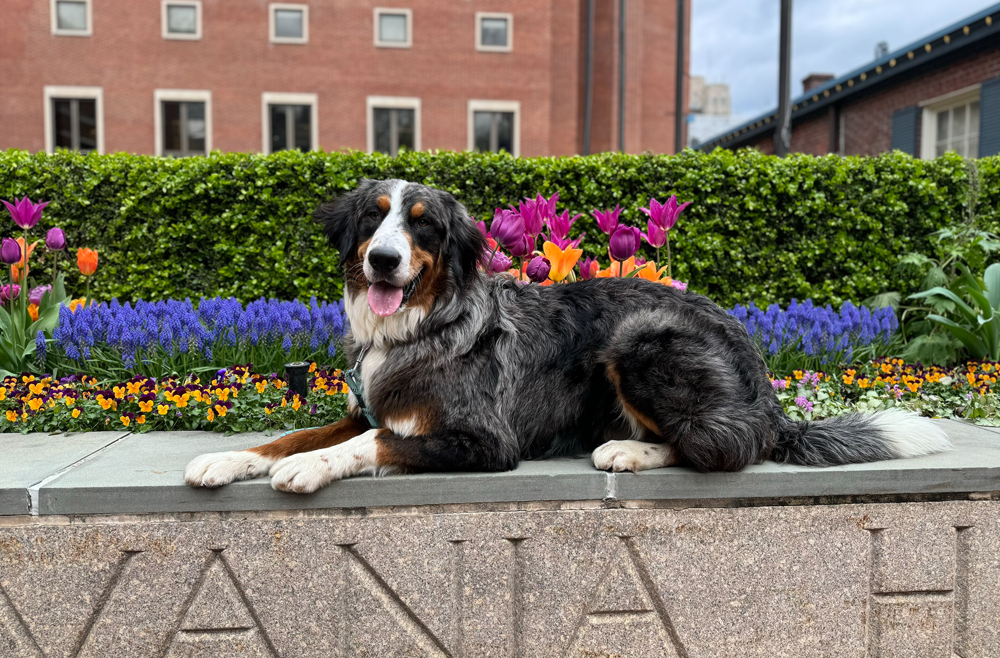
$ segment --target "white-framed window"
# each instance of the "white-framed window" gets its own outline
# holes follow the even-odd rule
[[[191,40],[200,40],[202,36],[202,5],[201,0],[161,0],[161,15],[162,39]]]
[[[212,113],[211,90],[180,90],[158,89],[154,91],[154,112],[155,154],[180,157],[198,155],[207,155],[212,149]]]
[[[375,47],[408,48],[412,47],[412,10],[403,8],[387,8],[377,7],[373,9],[374,29],[374,43]]]
[[[303,151],[318,150],[318,95],[313,93],[293,93],[263,92],[262,97],[262,152],[266,154],[278,151],[296,149]]]
[[[394,156],[403,148],[410,150],[421,150],[421,102],[419,98],[369,96],[366,100],[367,110],[367,151],[372,152],[382,152]]]
[[[59,36],[77,36],[88,37],[92,35],[92,0],[50,0],[51,34]]]
[[[975,85],[949,94],[922,102],[921,139],[920,155],[922,159],[932,159],[952,150],[963,157],[978,158],[980,123],[980,85]]]
[[[497,152],[503,150],[517,157],[520,153],[520,101],[469,100],[468,105],[468,147],[470,151]]]
[[[481,12],[476,12],[475,18],[476,22],[476,50],[487,52],[508,52],[512,51],[513,27],[513,14],[509,13]]]
[[[269,7],[269,39],[271,43],[282,44],[307,44],[309,37],[309,6],[305,4],[271,3]]]
[[[96,151],[100,154],[104,154],[103,97],[102,87],[56,86],[44,86],[44,114],[45,148],[48,153],[52,153],[58,148],[87,152]]]

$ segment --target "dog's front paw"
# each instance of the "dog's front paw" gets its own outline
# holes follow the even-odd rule
[[[326,450],[318,450],[310,452],[293,455],[280,460],[270,468],[271,484],[273,488],[280,491],[300,493],[311,493],[323,487],[338,478],[331,460],[335,461],[335,457]]]
[[[673,465],[676,461],[671,447],[667,445],[649,443],[631,440],[612,440],[600,446],[593,451],[592,457],[595,467],[601,470],[609,470],[616,472],[631,471],[631,472]]]
[[[185,469],[184,478],[189,485],[199,487],[218,487],[234,481],[258,477],[265,474],[274,462],[274,459],[266,458],[249,451],[230,451],[225,452],[205,454],[193,459]]]

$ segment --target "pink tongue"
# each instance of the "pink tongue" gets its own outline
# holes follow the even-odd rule
[[[373,312],[380,316],[386,317],[391,315],[396,312],[401,304],[403,295],[403,289],[383,282],[379,282],[369,286],[368,291],[368,302],[370,307]]]

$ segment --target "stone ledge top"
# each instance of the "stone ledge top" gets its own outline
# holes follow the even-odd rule
[[[145,513],[343,508],[538,501],[740,500],[755,499],[966,493],[1000,491],[1000,431],[944,419],[941,423],[956,446],[951,452],[917,458],[826,468],[812,468],[766,462],[737,473],[700,474],[685,468],[664,468],[635,474],[612,474],[595,470],[588,458],[558,459],[522,463],[516,470],[502,473],[433,473],[343,480],[309,496],[275,492],[266,478],[237,483],[216,490],[194,489],[182,482],[182,471],[191,458],[206,452],[244,449],[270,440],[256,432],[227,437],[204,432],[98,433],[71,435],[0,435],[0,515],[38,514],[43,515]]]

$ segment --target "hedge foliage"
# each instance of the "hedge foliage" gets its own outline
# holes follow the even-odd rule
[[[179,159],[131,155],[32,154],[13,150],[0,154],[0,199],[27,196],[52,202],[39,229],[62,225],[71,245],[98,248],[101,262],[92,287],[97,298],[156,299],[223,295],[247,301],[260,297],[336,300],[343,293],[337,257],[308,216],[317,204],[354,187],[360,178],[404,178],[452,191],[479,219],[492,217],[493,209],[537,193],[560,193],[560,207],[587,214],[573,228],[586,230],[585,250],[607,263],[606,242],[588,211],[622,204],[623,221],[645,227],[639,206],[675,193],[683,201],[693,201],[671,236],[676,276],[725,306],[811,298],[819,303],[861,300],[886,289],[913,290],[918,277],[896,270],[897,258],[908,251],[928,251],[928,234],[966,214],[968,176],[964,161],[952,154],[931,162],[918,160],[897,152],[873,158],[799,155],[781,159],[753,151],[701,153],[689,151],[676,156],[604,154],[587,157],[516,159],[506,155],[418,152],[392,158],[378,154],[284,152],[268,156],[234,153]],[[983,225],[994,231],[1000,218],[1000,157],[978,160],[982,191],[978,206]],[[8,218],[0,221],[0,235],[10,235],[15,228]],[[50,264],[40,259],[35,271],[40,280]],[[79,292],[74,267],[68,285]]]

